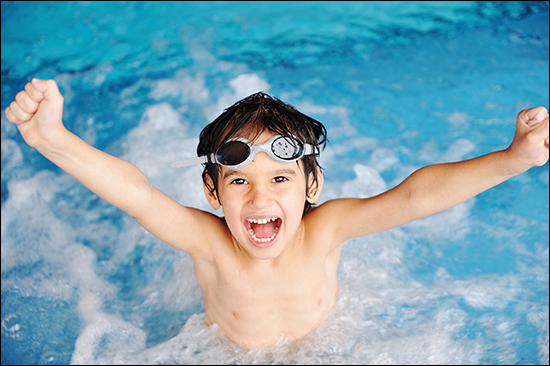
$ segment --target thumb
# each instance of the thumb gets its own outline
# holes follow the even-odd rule
[[[59,91],[57,84],[54,80],[43,80],[35,78],[31,80],[31,86],[35,89],[37,93],[41,93],[43,95],[43,99],[40,104],[34,118],[43,121],[42,123],[46,123],[46,121],[52,121],[56,123],[62,120],[64,98]]]
[[[526,123],[529,127],[531,127],[539,123],[545,119],[548,118],[548,113],[545,107],[536,107],[530,109],[526,111],[524,115],[524,119]]]
[[[61,94],[55,81],[53,80],[43,80],[34,78],[30,81],[32,85],[35,89],[43,94],[45,99],[51,102],[62,102],[63,98]]]

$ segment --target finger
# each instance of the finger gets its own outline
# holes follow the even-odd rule
[[[7,109],[6,111],[6,115],[10,121],[17,124],[29,121],[33,114],[30,114],[22,110],[19,106],[16,101],[13,101],[8,108],[9,108],[9,112]]]
[[[547,113],[546,116],[540,120],[538,119],[542,116],[538,116],[534,119],[530,121],[529,121],[533,130],[537,129],[538,130],[546,131],[547,136],[549,132],[549,117]]]
[[[533,130],[534,131],[536,130],[538,135],[539,133],[542,138],[544,138],[548,137],[550,132],[549,129],[549,118],[548,113],[545,118],[541,121],[538,121],[532,124]]]
[[[25,86],[25,90],[28,94],[31,99],[32,100],[37,103],[40,103],[44,98],[44,94],[37,89],[32,85],[32,79],[31,82],[27,83]]]
[[[54,102],[63,102],[63,97],[59,91],[57,84],[54,80],[42,80],[34,78],[31,82],[32,86],[44,95],[44,99]]]
[[[10,122],[15,123],[19,122],[17,118],[15,117],[11,111],[11,109],[9,106],[5,109],[5,113],[6,117]]]
[[[25,90],[24,90],[16,94],[15,99],[20,108],[24,111],[28,113],[35,113],[38,108],[39,103],[33,101]]]
[[[545,146],[548,146],[549,132],[549,119],[547,116],[543,121],[539,122],[532,126],[531,130],[528,133],[529,139],[534,142],[538,143],[543,142]]]
[[[531,127],[537,124],[542,121],[546,118],[548,118],[548,111],[543,107],[537,107],[525,111],[524,115],[524,119],[527,125]]]

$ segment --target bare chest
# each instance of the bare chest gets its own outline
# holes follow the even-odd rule
[[[327,317],[334,303],[337,289],[335,266],[327,266],[324,261],[296,261],[291,265],[274,268],[250,268],[238,265],[232,268],[220,268],[215,281],[202,290],[207,318],[212,323],[216,323],[229,338],[240,343],[261,344],[275,342],[282,337],[293,339],[301,338]]]

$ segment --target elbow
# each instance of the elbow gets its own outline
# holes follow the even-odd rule
[[[421,168],[415,172],[404,182],[403,193],[404,197],[403,198],[406,206],[406,210],[411,216],[409,221],[413,221],[417,219],[425,217],[434,211],[430,199],[423,194],[425,186],[424,188],[417,185],[422,184],[416,179],[419,174],[425,168]]]
[[[154,202],[154,198],[156,189],[149,181],[147,181],[140,186],[135,186],[129,187],[128,191],[132,199],[127,201],[128,205],[125,207],[121,207],[122,210],[131,216],[139,222],[141,217],[143,217],[150,211],[152,202]]]

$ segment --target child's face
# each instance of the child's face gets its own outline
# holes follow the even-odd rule
[[[278,257],[285,248],[299,238],[301,221],[306,197],[306,181],[301,161],[287,164],[275,162],[264,152],[259,152],[251,163],[241,169],[233,170],[222,166],[217,191],[227,224],[234,237],[245,250],[252,256],[258,259],[272,259]],[[269,132],[264,132],[253,142],[257,144],[266,142],[273,134]],[[217,203],[211,195],[209,199],[214,208]]]

